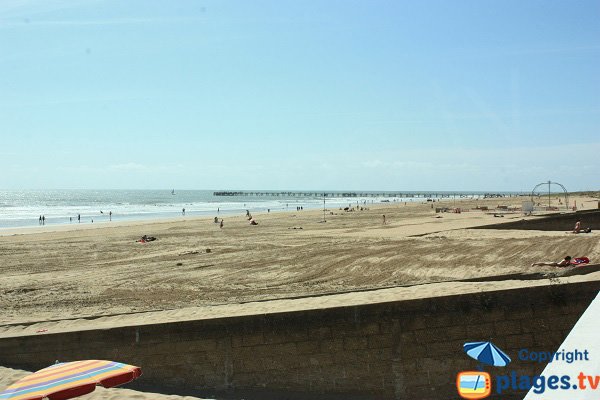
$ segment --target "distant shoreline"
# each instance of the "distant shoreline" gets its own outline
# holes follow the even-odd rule
[[[171,191],[159,190],[142,190],[138,191],[124,190],[71,190],[67,191],[0,191],[0,229],[78,224],[83,223],[89,224],[109,221],[166,220],[183,216],[198,216],[209,217],[231,215],[247,212],[292,211],[296,208],[311,209],[322,209],[324,200],[327,206],[333,207],[374,204],[381,202],[420,202],[427,198],[440,199],[455,199],[484,198],[487,194],[459,193],[450,194],[442,192],[433,193],[426,196],[422,193],[408,193],[392,192],[328,192],[326,197],[319,196],[319,192],[269,192],[232,192],[225,196],[215,196],[215,192],[203,190],[186,191],[182,190],[172,196]],[[511,197],[516,194],[505,193]]]

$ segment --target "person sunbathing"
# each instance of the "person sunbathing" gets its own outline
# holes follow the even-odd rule
[[[532,263],[531,265],[532,267],[537,266],[549,266],[562,267],[566,267],[571,265],[571,256],[566,256],[562,261],[558,262],[540,262]]]

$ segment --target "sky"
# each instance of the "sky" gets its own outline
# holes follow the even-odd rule
[[[363,0],[182,1],[142,0],[1,0],[0,5],[0,189],[131,189],[400,190],[530,191],[536,184],[550,180],[564,185],[570,191],[600,189],[600,1],[512,0],[403,1]]]

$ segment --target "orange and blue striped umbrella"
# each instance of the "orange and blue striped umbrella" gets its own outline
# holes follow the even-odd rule
[[[134,366],[111,361],[97,360],[87,360],[56,364],[38,371],[18,381],[0,393],[0,400],[40,400],[46,398],[52,400],[65,400],[80,396],[94,391],[96,386],[112,387],[127,383],[135,379],[141,375],[141,368]]]

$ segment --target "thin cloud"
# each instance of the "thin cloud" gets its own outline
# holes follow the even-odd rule
[[[385,167],[386,165],[386,163],[382,162],[383,161],[376,159],[378,160],[371,160],[363,161],[362,164],[364,167],[369,168],[374,168]]]
[[[141,164],[130,162],[131,163],[118,164],[112,165],[108,167],[109,170],[120,171],[142,171],[147,169],[147,167]]]
[[[162,172],[170,172],[181,171],[186,167],[182,164],[178,164],[170,165],[166,164],[146,165],[138,163],[132,162],[127,162],[129,163],[114,164],[107,167],[107,169],[111,171],[126,172],[151,172],[155,173]]]

